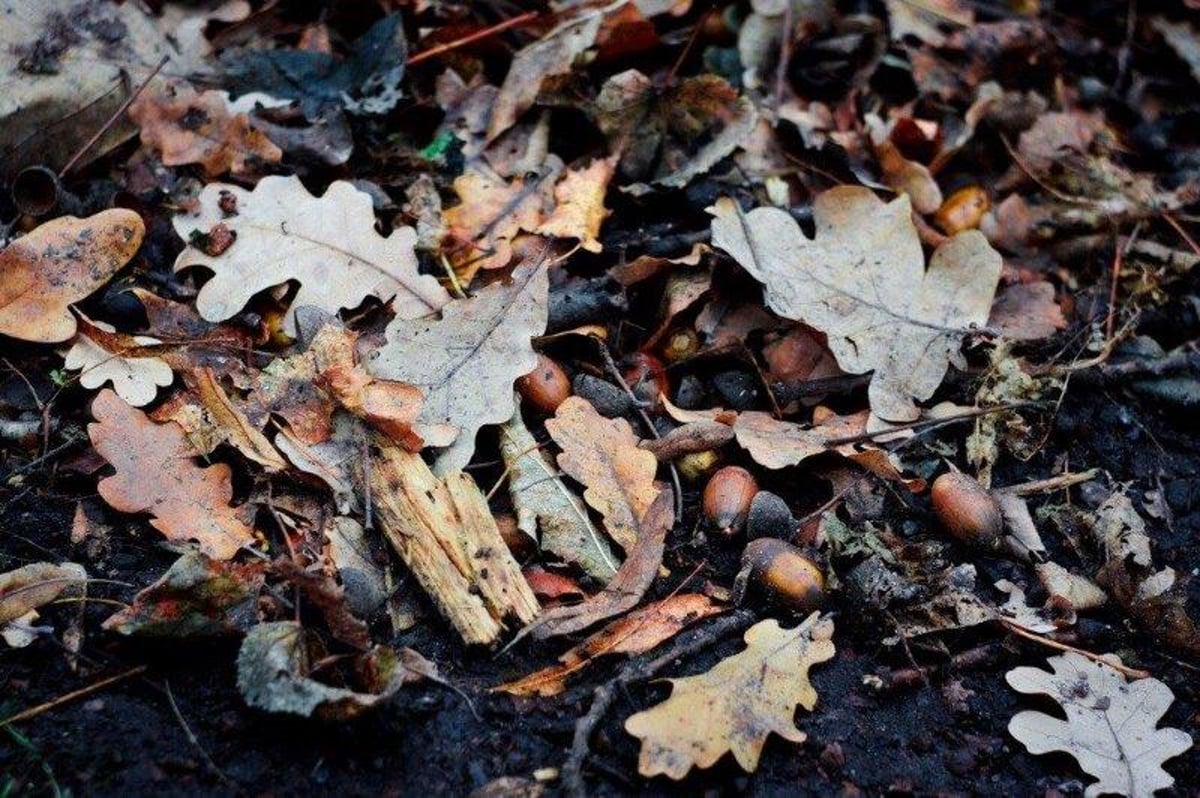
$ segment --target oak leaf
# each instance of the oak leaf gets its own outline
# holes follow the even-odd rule
[[[170,385],[174,378],[172,370],[166,361],[154,355],[139,353],[142,349],[162,343],[157,339],[147,336],[135,336],[118,333],[112,325],[92,320],[79,313],[78,329],[75,341],[65,355],[64,366],[67,370],[80,371],[79,382],[86,389],[97,389],[110,381],[119,397],[135,407],[145,406],[155,399],[158,388]]]
[[[639,522],[660,491],[655,482],[658,461],[653,454],[638,447],[639,441],[626,419],[605,419],[584,398],[571,396],[560,405],[553,418],[546,420],[546,428],[562,450],[557,459],[562,470],[585,487],[584,497],[588,504],[603,516],[607,532],[627,553],[638,539]]]
[[[828,335],[828,346],[845,372],[856,374],[874,371],[868,394],[873,413],[888,422],[915,421],[919,415],[914,400],[928,399],[940,384],[967,331],[985,324],[1001,271],[1001,258],[978,231],[962,231],[934,251],[928,270],[906,195],[885,203],[864,187],[841,186],[822,193],[814,202],[815,239],[808,239],[787,211],[762,207],[745,214],[731,199],[721,199],[711,210],[713,244],[729,253],[748,272],[765,285],[767,303],[777,314],[806,324]]]
[[[214,91],[198,92],[183,80],[161,81],[140,95],[129,107],[129,116],[140,126],[142,143],[160,151],[163,164],[167,166],[199,164],[210,178],[225,173],[243,174],[265,163],[278,163],[282,158],[282,150],[251,125],[247,113],[233,113],[223,92]]]
[[[194,451],[176,424],[154,424],[143,412],[131,407],[110,390],[104,389],[92,402],[92,413],[97,422],[88,425],[88,434],[97,452],[117,470],[115,474],[99,481],[98,490],[103,499],[117,511],[129,513],[150,512],[151,524],[169,540],[177,542],[196,540],[202,552],[216,559],[230,559],[238,550],[254,541],[253,530],[229,504],[232,494],[231,471],[225,463],[202,467],[193,462]]]
[[[518,411],[501,430],[501,454],[509,473],[509,491],[516,514],[518,528],[537,542],[540,549],[581,568],[583,572],[606,583],[616,572],[619,561],[608,542],[595,527],[578,497],[566,486],[547,456],[541,451]]]
[[[411,318],[431,314],[450,299],[434,277],[418,274],[413,228],[401,227],[385,238],[376,232],[371,197],[346,181],[335,181],[320,197],[311,196],[297,177],[264,177],[251,192],[229,184],[211,183],[201,191],[196,212],[176,216],[173,223],[178,234],[189,242],[195,232],[205,236],[219,223],[235,236],[234,243],[218,255],[210,255],[202,247],[192,243],[176,258],[175,271],[202,265],[215,273],[197,295],[196,306],[204,320],[220,322],[238,313],[255,293],[295,280],[301,285],[284,318],[283,329],[288,335],[296,334],[295,309],[305,305],[313,305],[331,314],[359,305],[367,296],[391,299],[398,317]]]
[[[1049,696],[1061,705],[1066,720],[1042,712],[1026,710],[1015,715],[1008,724],[1009,732],[1033,754],[1063,751],[1074,757],[1084,771],[1099,779],[1084,790],[1088,798],[1109,793],[1145,798],[1174,784],[1174,778],[1161,767],[1165,761],[1190,749],[1193,739],[1180,729],[1156,727],[1175,697],[1169,688],[1154,677],[1129,682],[1114,668],[1072,652],[1047,659],[1052,671],[1022,666],[1006,673],[1007,684],[1020,693]]]
[[[507,422],[517,407],[512,392],[514,380],[535,369],[537,359],[530,340],[545,330],[548,311],[548,270],[538,259],[518,266],[509,280],[489,284],[472,297],[453,301],[444,307],[441,320],[409,320],[398,316],[385,328],[386,343],[367,357],[367,370],[376,377],[406,383],[423,391],[425,400],[413,429],[431,446],[448,447],[438,456],[434,470],[441,474],[456,472],[468,463],[474,451],[476,434],[483,425]]]
[[[28,341],[50,343],[66,341],[76,333],[77,321],[69,310],[69,305],[86,297],[103,285],[134,256],[143,239],[145,228],[139,215],[126,209],[110,209],[86,218],[62,217],[43,224],[0,251],[0,334]]]
[[[755,771],[766,739],[772,732],[792,742],[803,742],[807,735],[795,727],[793,719],[797,705],[811,712],[818,698],[809,678],[810,667],[833,658],[835,651],[832,621],[814,613],[794,629],[783,629],[775,619],[761,621],[745,632],[746,650],[727,658],[705,673],[671,680],[672,695],[661,703],[626,719],[625,730],[642,741],[638,770],[644,776],[664,775],[681,780],[692,767],[708,768],[730,751],[743,770]]]
[[[696,621],[721,611],[706,595],[685,593],[672,596],[637,610],[609,624],[559,657],[559,664],[535,672],[519,680],[498,686],[495,690],[519,696],[555,696],[565,691],[567,680],[600,657],[615,654],[636,654],[649,651]]]

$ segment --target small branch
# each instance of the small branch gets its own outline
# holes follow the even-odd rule
[[[1053,477],[1010,486],[998,489],[993,492],[1023,497],[1060,490],[1090,481],[1098,476],[1100,472],[1100,468],[1094,468],[1087,471],[1075,473],[1069,472]]]
[[[890,426],[885,429],[832,439],[825,442],[826,448],[867,441],[908,430],[938,427],[944,425],[995,413],[1032,407],[1041,406],[1042,402],[1029,401],[1007,404],[986,408],[978,408],[943,418],[924,419]]]
[[[147,670],[147,666],[141,665],[112,676],[107,677],[87,686],[67,693],[51,700],[22,711],[5,719],[0,722],[1,727],[29,720],[57,707],[96,692],[115,683],[140,675]]]
[[[407,60],[407,65],[412,66],[450,51],[493,36],[536,19],[540,15],[535,11],[530,11],[455,40],[436,46],[412,56]]]
[[[582,798],[589,795],[581,773],[590,750],[590,740],[596,728],[617,699],[630,685],[651,679],[661,671],[677,661],[706,648],[730,634],[740,630],[752,622],[755,616],[749,609],[738,609],[696,630],[688,636],[678,638],[667,652],[652,659],[642,658],[628,662],[612,680],[596,688],[593,702],[587,713],[577,721],[570,754],[562,769],[562,784],[565,794],[574,798]]]
[[[1101,663],[1132,679],[1141,679],[1151,677],[1151,673],[1147,671],[1128,667],[1122,664],[1112,662],[1101,655],[1056,641],[1029,631],[1010,621],[1001,618],[1002,625],[1011,632],[1022,638],[1062,651],[1067,651],[1079,654],[1093,661]]]

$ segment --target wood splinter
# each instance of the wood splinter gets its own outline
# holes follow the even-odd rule
[[[539,604],[504,542],[482,492],[469,475],[459,472],[439,481],[419,455],[402,450],[382,437],[375,437],[370,466],[369,482],[378,526],[443,615],[468,644],[492,647],[499,641],[509,618],[527,625],[539,612]]]

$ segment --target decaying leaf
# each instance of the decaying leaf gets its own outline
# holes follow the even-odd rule
[[[643,776],[665,775],[678,781],[694,767],[708,768],[729,752],[744,770],[755,771],[767,737],[773,733],[793,742],[803,742],[807,735],[795,727],[793,718],[798,705],[811,712],[818,698],[809,678],[809,668],[834,657],[833,622],[815,612],[794,629],[783,629],[774,618],[759,622],[745,632],[746,649],[721,661],[707,672],[689,677],[671,679],[672,695],[662,703],[627,718],[625,729],[642,740],[638,769]]]
[[[109,381],[118,395],[132,406],[141,407],[155,400],[158,388],[170,385],[174,378],[171,367],[161,357],[138,354],[139,348],[159,344],[160,340],[147,336],[133,336],[117,333],[114,327],[108,323],[92,321],[79,312],[78,329],[73,346],[65,353],[64,368],[80,372],[79,381],[84,388],[97,389]]]
[[[376,535],[369,536],[358,521],[346,516],[339,516],[324,528],[327,545],[326,552],[345,590],[347,605],[357,615],[366,618],[379,608],[388,597],[388,578],[383,551]]]
[[[516,681],[498,686],[495,690],[519,696],[553,696],[564,692],[568,678],[582,670],[599,657],[614,654],[637,654],[653,649],[691,624],[722,609],[706,596],[698,594],[678,594],[649,605],[611,623],[559,657],[560,664],[543,669]]]
[[[456,300],[444,306],[441,320],[409,320],[398,316],[386,327],[386,343],[370,355],[366,365],[372,375],[413,385],[424,393],[424,402],[415,429],[428,446],[447,447],[438,457],[434,468],[441,474],[450,474],[466,466],[474,452],[476,434],[483,425],[507,422],[516,408],[512,391],[514,381],[536,367],[536,355],[529,340],[544,331],[547,321],[548,273],[544,264],[535,260],[516,268],[510,280],[491,283],[469,299]]]
[[[254,542],[254,531],[229,504],[232,495],[231,472],[228,466],[220,463],[201,468],[193,460],[194,452],[178,426],[172,423],[157,425],[140,411],[131,407],[110,390],[104,389],[93,400],[92,413],[97,422],[88,425],[88,434],[97,452],[117,469],[115,474],[100,480],[97,489],[104,500],[119,512],[152,514],[151,524],[169,540],[176,542],[196,541],[201,551],[214,559],[228,560],[241,548]]]
[[[198,552],[188,552],[183,555],[153,584],[138,593],[130,606],[109,617],[103,624],[104,628],[124,634],[154,637],[185,637],[219,635],[244,632],[259,622],[256,603],[264,582],[264,565],[259,562],[235,564],[214,560]]]
[[[175,232],[191,243],[194,234],[207,235],[220,224],[235,236],[233,244],[216,256],[192,242],[176,259],[175,271],[201,265],[215,272],[196,298],[197,309],[207,321],[222,321],[238,313],[255,293],[295,280],[301,285],[284,319],[284,332],[295,335],[295,308],[313,305],[331,314],[359,305],[367,296],[391,299],[398,317],[411,318],[427,315],[441,308],[450,298],[433,277],[418,274],[414,249],[415,231],[403,226],[386,238],[378,234],[370,196],[346,181],[335,181],[320,198],[310,195],[298,178],[269,176],[260,180],[252,192],[230,184],[209,183],[200,194],[197,211],[174,217]]]
[[[261,169],[262,164],[279,162],[283,152],[260,131],[252,127],[247,113],[232,113],[224,92],[214,91],[198,92],[182,79],[154,83],[129,106],[128,113],[140,127],[142,143],[160,151],[163,164],[169,166],[199,164],[210,178],[228,172],[240,174]]]
[[[585,573],[605,583],[616,573],[619,561],[608,542],[595,527],[579,499],[565,484],[526,426],[518,410],[502,429],[500,448],[508,472],[509,490],[517,516],[518,528],[538,542],[539,548],[565,561],[579,566]]]
[[[87,580],[86,570],[78,564],[67,562],[58,565],[42,562],[29,564],[0,575],[0,627],[5,625],[54,600],[66,591],[82,586]]]
[[[584,399],[572,396],[566,399],[545,426],[562,451],[557,458],[562,470],[585,487],[584,498],[590,506],[604,517],[607,533],[627,552],[637,543],[639,523],[659,492],[654,480],[657,469],[657,460],[654,455],[638,446],[639,441],[628,422],[621,418],[605,419]]]
[[[603,591],[578,604],[554,608],[541,613],[535,622],[521,632],[531,634],[538,640],[575,633],[628,610],[637,605],[652,583],[661,565],[667,535],[674,523],[672,490],[666,489],[661,491],[640,520],[640,530],[635,543],[627,552],[627,557],[616,574]]]
[[[828,335],[828,346],[845,372],[857,374],[873,371],[869,394],[872,411],[887,422],[915,421],[919,414],[913,400],[928,399],[940,384],[950,362],[970,328],[985,325],[1000,273],[1001,259],[978,231],[962,231],[934,251],[928,271],[906,195],[885,204],[868,189],[843,185],[820,194],[814,202],[815,239],[808,239],[788,212],[773,208],[759,208],[744,214],[732,200],[722,198],[713,208],[713,244],[729,253],[747,271],[766,286],[767,304],[780,315],[807,324]]]
[[[68,306],[86,297],[103,285],[134,256],[141,244],[146,229],[139,215],[130,210],[110,209],[83,219],[67,216],[47,222],[0,250],[0,334],[23,340],[44,343],[68,341],[76,332],[77,322]]]
[[[364,654],[367,686],[374,689],[370,693],[327,685],[310,677],[311,664],[303,627],[296,621],[261,623],[249,630],[238,653],[237,681],[240,692],[249,706],[269,712],[293,714],[332,720],[345,720],[358,716],[393,694],[413,676],[394,652],[378,650]]]
[[[249,459],[270,471],[280,471],[286,468],[287,463],[270,441],[256,426],[252,424],[241,409],[235,405],[220,383],[214,371],[208,367],[195,370],[192,377],[194,392],[205,412],[207,419],[215,428],[220,439],[230,444]]]
[[[1072,652],[1049,658],[1050,672],[1031,667],[1020,667],[1006,673],[1007,683],[1020,693],[1051,696],[1062,707],[1066,720],[1038,711],[1022,711],[1013,717],[1007,728],[1033,755],[1059,751],[1072,755],[1083,770],[1098,779],[1084,791],[1088,797],[1110,794],[1149,798],[1157,791],[1174,785],[1174,778],[1163,769],[1163,762],[1191,748],[1192,738],[1180,729],[1156,727],[1175,697],[1169,688],[1154,677],[1129,682],[1115,669]]]

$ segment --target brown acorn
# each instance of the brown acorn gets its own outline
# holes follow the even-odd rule
[[[747,545],[742,557],[742,572],[738,580],[745,579],[745,593],[773,606],[801,613],[807,613],[820,608],[825,601],[825,578],[819,566],[795,546],[776,538],[757,538]]]
[[[978,228],[984,215],[990,208],[989,198],[985,190],[977,186],[968,186],[956,191],[947,198],[934,214],[934,223],[949,236],[965,230]]]
[[[706,516],[715,527],[727,536],[740,532],[745,523],[752,502],[759,489],[756,481],[752,474],[745,469],[738,466],[726,466],[713,474],[705,488],[703,496],[703,509]]]
[[[563,369],[553,360],[542,354],[538,354],[536,369],[517,380],[517,389],[525,401],[533,408],[539,412],[549,415],[553,414],[559,406],[572,392],[571,383]]]
[[[994,497],[973,478],[960,472],[948,472],[938,477],[933,483],[930,495],[934,512],[943,527],[954,537],[965,544],[987,548],[997,545],[1003,530],[1003,519],[999,504]]]

